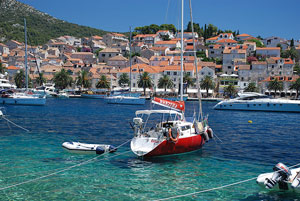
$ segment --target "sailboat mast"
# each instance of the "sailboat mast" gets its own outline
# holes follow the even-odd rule
[[[192,31],[193,43],[193,47],[194,61],[196,72],[196,80],[197,94],[199,101],[199,109],[198,120],[200,119],[199,116],[201,116],[201,121],[203,121],[202,104],[201,100],[202,98],[200,85],[199,81],[198,66],[196,51],[195,38],[194,31],[193,22],[192,7],[191,0],[189,0],[190,14],[190,18]]]
[[[27,58],[27,33],[26,24],[26,20],[24,17],[24,24],[25,40],[25,71],[26,87],[26,91],[28,91],[28,73]]]
[[[182,4],[181,7],[181,60],[180,64],[181,62],[181,67],[180,82],[180,100],[183,101],[183,32],[184,34],[183,29],[183,20],[184,4],[184,0],[182,0],[181,3]]]
[[[131,83],[132,83],[131,80],[131,74],[132,68],[131,53],[131,36],[132,38],[131,25],[130,27],[130,32],[129,45],[130,45],[129,50],[130,50],[129,53],[130,51],[129,55],[130,53],[129,57],[130,69],[130,85],[129,90],[131,93],[131,86],[132,88]]]

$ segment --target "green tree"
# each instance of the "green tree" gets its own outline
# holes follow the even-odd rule
[[[209,95],[209,89],[214,89],[215,85],[211,76],[205,76],[205,78],[201,81],[200,86],[201,88],[206,90],[207,94],[207,98]]]
[[[160,24],[160,29],[163,30],[168,30],[173,33],[176,33],[177,31],[176,27],[172,24],[162,24],[161,26]]]
[[[275,79],[269,82],[267,87],[269,91],[270,90],[274,90],[274,93],[275,91],[274,97],[276,96],[276,92],[278,91],[282,91],[283,89],[283,83],[276,78]]]
[[[154,85],[153,84],[152,78],[151,78],[149,73],[148,72],[144,72],[143,74],[139,76],[138,85],[138,87],[142,87],[144,91],[144,95],[146,95],[146,88],[150,88]]]
[[[261,48],[262,47],[266,47],[264,45],[260,40],[256,39],[251,39],[247,41],[251,42],[255,42],[257,47]]]
[[[250,82],[252,83],[248,83],[250,84],[243,90],[246,92],[258,92],[258,87],[257,89],[256,83]]]
[[[131,84],[130,83],[129,77],[127,73],[122,73],[119,78],[118,82],[119,86],[127,85]]]
[[[22,69],[15,75],[14,80],[17,87],[18,88],[22,88],[26,87],[25,78],[25,73],[23,69]]]
[[[158,84],[158,88],[163,88],[165,89],[165,93],[167,88],[172,88],[174,84],[173,82],[168,75],[162,75],[164,76],[160,78]]]
[[[299,75],[300,77],[300,66],[298,62],[294,67],[294,74]]]
[[[198,35],[203,35],[203,30],[201,29],[199,24],[197,23],[193,23],[194,32],[198,33]],[[190,20],[187,26],[187,29],[184,31],[188,32],[192,32],[192,25]]]
[[[234,96],[235,94],[236,96],[237,91],[235,87],[231,82],[228,86],[224,87],[224,93],[230,97]]]
[[[295,46],[294,43],[294,39],[292,38],[290,43],[290,47],[294,47]]]
[[[296,90],[296,98],[298,98],[300,87],[300,79],[299,77],[296,81],[291,84],[290,89],[293,90],[293,89]]]
[[[40,72],[39,77],[36,78],[36,83],[41,86],[42,85],[44,85],[42,84],[46,82],[45,76],[44,78],[43,73],[42,72],[41,74]]]
[[[0,61],[0,73],[3,74],[4,74],[6,69],[2,64]]]
[[[101,75],[101,77],[97,84],[96,83],[96,88],[102,88],[102,89],[106,88],[110,88],[110,82],[108,81],[106,76],[105,75]]]
[[[195,78],[194,80],[189,74],[185,73],[183,77],[183,82],[185,85],[185,89],[186,89],[185,93],[187,93],[187,89],[191,86],[194,86],[195,82]]]
[[[64,89],[69,86],[71,86],[73,81],[71,76],[64,70],[66,69],[62,69],[59,73],[58,71],[54,76],[53,81],[54,82],[56,87],[60,89]]]
[[[84,88],[90,88],[91,86],[91,81],[89,79],[89,75],[87,71],[83,70],[82,69],[79,73],[78,71],[78,75],[76,79],[76,85],[81,87]]]

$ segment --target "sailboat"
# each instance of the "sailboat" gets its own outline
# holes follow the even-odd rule
[[[33,94],[33,93],[28,91],[28,77],[27,54],[27,36],[26,23],[26,19],[24,19],[25,39],[25,71],[26,77],[25,75],[26,81],[26,88],[25,92],[21,92],[17,93],[11,90],[1,91],[0,98],[0,103],[4,104],[21,105],[45,105],[46,101],[46,96],[41,96],[37,94]]]
[[[182,0],[181,23],[181,78],[180,76],[181,90],[180,95],[181,101],[172,101],[155,97],[151,103],[162,106],[169,109],[159,110],[140,110],[136,111],[136,117],[134,118],[132,127],[134,131],[134,136],[131,142],[131,149],[133,153],[140,157],[151,157],[168,155],[184,153],[194,151],[199,149],[208,141],[213,137],[213,130],[208,126],[207,118],[203,118],[202,109],[200,87],[199,83],[196,58],[195,61],[196,73],[199,103],[199,114],[198,119],[195,114],[193,118],[186,118],[184,114],[185,110],[185,104],[183,100],[183,24],[183,0]],[[193,26],[192,15],[191,15],[191,23]],[[155,116],[153,121],[150,116]],[[193,33],[193,41],[195,40]],[[190,7],[190,13],[191,11],[191,5]],[[201,115],[201,120],[199,120]]]
[[[144,105],[145,103],[145,98],[141,98],[139,93],[132,93],[131,90],[131,53],[131,28],[130,30],[130,82],[129,93],[122,93],[118,95],[112,95],[112,94],[108,97],[105,98],[107,103],[112,104],[119,104],[136,105]],[[112,89],[111,90],[112,92]]]

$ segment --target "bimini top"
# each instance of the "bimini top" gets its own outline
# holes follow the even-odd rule
[[[136,115],[144,114],[148,115],[153,114],[169,114],[172,115],[170,114],[180,115],[178,116],[182,117],[182,113],[172,110],[138,110],[137,112],[136,110]]]

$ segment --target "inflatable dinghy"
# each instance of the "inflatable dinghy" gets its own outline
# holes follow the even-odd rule
[[[257,181],[256,179],[257,184],[266,189],[273,190],[282,190],[294,192],[300,192],[300,168],[290,169],[285,165],[281,163],[279,163],[273,168],[274,172],[261,174],[257,177]]]
[[[77,142],[64,142],[61,146],[71,152],[76,153],[83,153],[83,152],[87,153],[91,153],[95,152],[97,154],[102,154],[106,152],[114,152],[118,149],[111,145],[99,144],[89,144]]]

